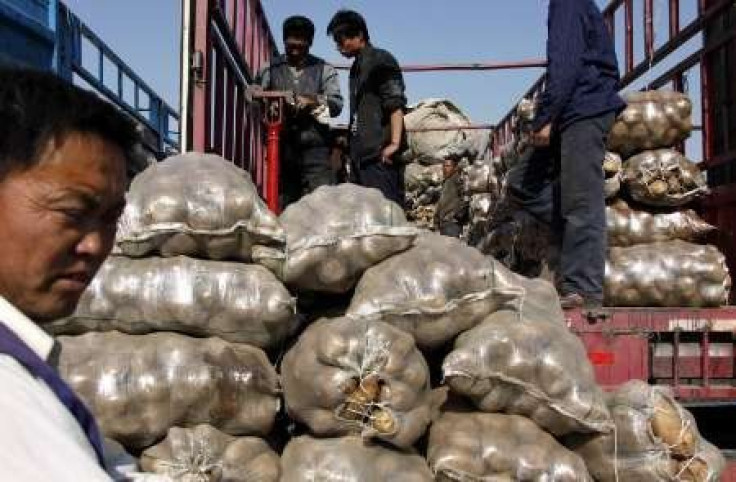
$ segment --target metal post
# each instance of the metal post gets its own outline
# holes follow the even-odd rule
[[[634,49],[633,26],[633,0],[626,0],[624,7],[625,13],[625,63],[626,75],[634,69]]]
[[[679,0],[670,0],[669,5],[669,40],[673,39],[680,31],[680,4]]]
[[[283,98],[269,98],[266,105],[267,139],[267,171],[266,201],[269,208],[274,214],[279,214],[280,210],[279,199],[280,157],[280,136],[283,125],[283,109],[284,105]]]

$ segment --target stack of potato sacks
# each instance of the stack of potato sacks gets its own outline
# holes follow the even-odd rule
[[[489,217],[491,217],[501,195],[501,186],[496,164],[490,159],[480,159],[463,166],[461,174],[463,179],[464,192],[468,199],[468,225],[466,237],[470,244],[475,244],[486,235]]]
[[[407,217],[415,226],[426,229],[433,229],[436,206],[442,192],[443,180],[442,164],[438,163],[427,165],[414,161],[406,166],[404,174],[404,184],[405,188]]]
[[[714,229],[687,206],[707,192],[705,179],[699,167],[674,149],[691,133],[691,102],[684,94],[668,91],[633,92],[626,97],[628,105],[613,127],[609,137],[609,148],[625,159],[619,175],[621,187],[620,195],[610,200],[607,209],[608,233],[610,250],[606,273],[605,299],[607,304],[614,306],[679,306],[709,307],[727,304],[731,283],[724,256],[713,246],[695,244]],[[611,154],[606,161],[609,172],[615,172],[618,162]]]
[[[105,435],[118,441],[137,458],[138,470],[186,481],[384,482],[481,480],[564,481],[609,480],[610,469],[647,455],[650,445],[621,445],[611,452],[611,440],[628,425],[595,382],[582,342],[568,330],[554,288],[547,282],[523,278],[464,242],[411,227],[401,207],[385,199],[378,191],[348,184],[320,188],[289,206],[278,220],[264,208],[246,176],[214,156],[184,155],[150,168],[133,182],[117,245],[122,254],[108,261],[90,287],[75,315],[54,325],[62,345],[60,371],[96,414]],[[690,430],[687,447],[674,453],[672,434],[658,430],[653,442],[687,481],[716,481],[722,460],[719,453]],[[303,300],[321,300],[330,316],[320,316],[320,310],[304,312],[308,324],[298,332],[293,299],[283,286]],[[671,408],[681,415],[683,410],[668,398]],[[632,430],[643,438],[645,424]]]
[[[220,478],[188,480],[251,480],[278,481],[280,473],[279,457],[263,438],[271,432],[281,405],[278,373],[263,350],[276,350],[298,327],[294,299],[286,288],[267,268],[251,263],[254,245],[282,247],[286,237],[276,217],[266,209],[247,173],[213,155],[183,154],[149,167],[132,182],[118,233],[117,254],[108,259],[84,294],[74,315],[51,325],[61,345],[60,372],[93,411],[105,436],[122,444],[131,453],[140,458],[141,470],[164,474],[178,481],[193,474],[211,474]]]
[[[425,99],[414,105],[410,106],[405,117],[405,124],[409,131],[407,135],[408,147],[402,159],[406,164],[404,179],[407,204],[407,217],[418,227],[432,229],[436,205],[441,193],[443,181],[442,166],[443,160],[449,157],[471,159],[477,158],[482,142],[478,131],[462,128],[472,124],[471,120],[452,101],[445,99]]]

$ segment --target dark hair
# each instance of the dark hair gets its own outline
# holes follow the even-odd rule
[[[367,43],[370,39],[366,22],[362,15],[352,10],[339,10],[332,18],[327,27],[327,34],[332,36],[337,39],[344,38],[350,38],[362,35]]]
[[[120,147],[128,158],[138,139],[133,123],[113,106],[93,93],[77,87],[50,73],[20,69],[0,67],[0,180],[9,172],[31,168],[38,163],[40,154],[51,139],[76,131],[95,134]]]
[[[290,37],[305,39],[311,44],[313,40],[315,31],[315,27],[312,21],[308,18],[304,16],[300,16],[292,16],[286,19],[283,24],[283,39],[285,40]]]

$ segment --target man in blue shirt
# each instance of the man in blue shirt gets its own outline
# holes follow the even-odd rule
[[[532,126],[531,140],[536,149],[528,151],[511,170],[508,181],[511,195],[527,211],[552,227],[559,252],[558,283],[563,308],[582,308],[595,313],[603,303],[603,286],[606,249],[606,231],[603,163],[607,136],[616,116],[625,106],[618,94],[619,72],[613,44],[600,11],[593,0],[550,0],[549,7],[547,52],[548,64],[546,88],[540,99],[536,116]]]

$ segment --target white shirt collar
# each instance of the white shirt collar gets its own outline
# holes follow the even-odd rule
[[[47,361],[54,344],[54,339],[40,327],[6,300],[4,297],[0,296],[0,322],[4,323],[10,330],[14,333],[32,350],[43,359]]]

